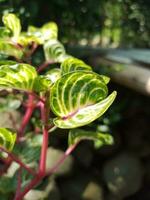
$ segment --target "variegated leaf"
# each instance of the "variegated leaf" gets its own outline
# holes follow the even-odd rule
[[[23,51],[21,50],[10,42],[10,41],[0,39],[0,54],[3,54],[9,56],[15,56],[13,57],[18,58],[20,59],[23,55]]]
[[[99,133],[101,132],[88,131],[80,129],[74,129],[70,130],[68,138],[68,142],[69,146],[77,143],[81,141],[82,140],[92,140],[97,143],[99,143],[99,147],[103,146],[104,145],[109,145],[113,144],[114,140],[113,142],[113,137],[109,134]]]
[[[3,22],[6,27],[10,30],[11,30],[14,41],[18,41],[17,40],[19,36],[21,31],[21,27],[20,20],[16,15],[12,13],[7,13],[9,14],[5,14],[3,17]]]
[[[92,71],[92,68],[81,60],[80,60],[76,58],[71,57],[66,59],[62,62],[61,67],[61,71],[62,75],[66,74],[73,71],[81,70],[88,71]]]
[[[67,58],[71,56],[67,55],[64,47],[58,40],[50,40],[48,41],[44,44],[44,49],[45,57],[47,61],[51,60],[55,62],[62,62]]]
[[[5,89],[9,88],[14,89],[29,91],[32,91],[35,79],[36,79],[37,75],[35,68],[30,65],[26,64],[24,64],[18,63],[20,64],[8,65],[1,65],[0,68],[0,88]]]
[[[61,70],[57,68],[53,69],[52,69],[47,72],[45,76],[47,77],[47,79],[51,80],[52,83],[55,83],[61,76]]]
[[[58,29],[56,23],[52,22],[51,22],[44,24],[41,28],[33,27],[35,26],[30,26],[28,27],[27,36],[31,38],[29,39],[33,39],[34,42],[41,44],[43,44],[45,41],[53,39],[57,39],[58,31]]]
[[[13,149],[16,139],[16,133],[14,133],[9,130],[5,128],[0,128],[0,146],[1,146],[6,149],[10,151]]]
[[[52,69],[48,71],[45,75],[42,75],[38,76],[36,80],[35,79],[34,89],[35,91],[40,92],[49,90],[52,85],[60,78],[61,74],[61,73],[60,69],[54,68],[56,69]]]
[[[61,77],[54,85],[51,90],[50,102],[52,110],[58,117],[54,119],[54,124],[59,127],[68,129],[83,126],[93,121],[102,115],[108,108],[114,100],[116,96],[116,91],[106,98],[108,91],[107,87],[104,81],[101,76],[97,74],[92,72],[77,71],[75,72],[71,72]]]

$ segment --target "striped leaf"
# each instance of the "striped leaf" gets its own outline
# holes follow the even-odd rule
[[[45,41],[53,39],[57,39],[58,33],[58,29],[56,23],[52,22],[50,22],[45,24],[40,28],[38,28],[33,26],[29,26],[28,29],[27,33],[28,39],[33,39],[34,42],[41,44],[43,44]]]
[[[82,140],[92,140],[96,143],[99,143],[99,147],[103,146],[104,145],[109,145],[113,144],[114,140],[113,142],[113,137],[109,134],[99,133],[101,132],[88,131],[80,129],[73,129],[71,130],[70,130],[68,138],[68,145],[70,146],[79,142]]]
[[[22,51],[15,46],[9,41],[0,39],[0,54],[6,55],[8,56],[12,56],[16,58],[21,58],[23,55],[23,51]]]
[[[14,41],[15,40],[16,42],[19,36],[21,31],[21,27],[20,20],[15,14],[9,13],[7,15],[6,13],[3,17],[3,22],[6,27],[10,30],[11,30]]]
[[[14,133],[9,130],[4,128],[0,128],[0,146],[1,146],[6,149],[10,151],[13,149],[16,139],[16,133]]]
[[[29,91],[32,91],[35,79],[36,79],[37,75],[35,68],[30,65],[26,64],[24,64],[18,63],[20,64],[8,65],[1,65],[0,68],[0,88],[5,89],[9,88],[14,89]]]
[[[73,71],[81,70],[88,71],[92,71],[92,68],[81,60],[80,60],[76,58],[71,57],[66,59],[65,59],[63,63],[62,61],[61,68],[62,75],[66,74]]]
[[[55,62],[62,62],[67,58],[71,56],[67,55],[64,47],[58,40],[50,40],[44,44],[44,49],[45,57],[47,61],[51,60]]]
[[[52,85],[60,78],[61,74],[60,69],[54,68],[56,69],[52,69],[48,71],[45,75],[42,75],[38,76],[35,82],[34,86],[34,90],[38,92],[45,91],[49,90]]]
[[[77,71],[75,72],[71,72],[61,77],[54,85],[51,90],[50,102],[52,110],[58,117],[54,119],[54,124],[59,127],[68,129],[70,128],[74,128],[86,125],[86,124],[90,123],[99,117],[107,110],[114,100],[116,96],[116,91],[107,97],[108,91],[107,87],[101,76],[97,74],[92,72]]]

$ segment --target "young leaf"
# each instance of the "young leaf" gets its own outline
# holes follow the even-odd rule
[[[62,61],[61,67],[61,71],[62,75],[66,74],[73,71],[81,70],[88,71],[92,71],[92,68],[81,60],[80,60],[76,58],[71,57],[66,59],[65,59],[63,63]]]
[[[53,39],[57,39],[58,31],[58,29],[56,23],[52,22],[51,22],[44,24],[41,28],[33,27],[35,26],[30,26],[28,27],[27,36],[31,38],[31,40],[32,38],[34,42],[41,44],[43,44],[45,41]]]
[[[13,56],[20,59],[23,55],[23,51],[22,51],[17,47],[11,43],[12,42],[6,40],[0,39],[0,54],[3,54],[9,56]]]
[[[50,88],[53,84],[54,83],[60,78],[61,74],[60,69],[53,69],[49,70],[45,75],[42,75],[38,76],[35,82],[34,86],[34,90],[38,92],[45,91],[49,90]]]
[[[8,65],[1,65],[0,68],[0,88],[5,89],[9,88],[14,89],[29,91],[32,91],[34,83],[35,80],[37,76],[37,72],[36,72],[35,68],[30,65],[26,64],[18,63],[20,64]]]
[[[68,142],[69,146],[70,146],[79,142],[82,140],[92,140],[97,143],[99,143],[99,147],[103,146],[104,145],[109,145],[113,144],[114,140],[113,142],[113,137],[109,134],[104,134],[99,132],[89,131],[84,130],[80,129],[73,129],[71,130],[70,130],[68,138]]]
[[[9,130],[4,128],[0,128],[0,146],[1,146],[5,148],[9,151],[11,151],[13,149],[16,139],[16,133],[14,133],[10,131]]]
[[[101,76],[95,73],[86,71],[86,73],[83,71],[77,71],[75,72],[71,72],[61,77],[54,85],[51,90],[50,101],[51,109],[58,117],[54,119],[54,123],[57,127],[66,129],[80,127],[92,122],[103,114],[107,110],[114,100],[116,96],[116,92],[115,91],[110,95],[106,98],[108,91],[107,87]]]
[[[64,47],[58,40],[50,40],[44,44],[44,49],[45,57],[47,61],[52,60],[55,62],[62,62],[67,58],[71,56],[67,55]]]
[[[3,17],[3,22],[6,27],[10,30],[11,30],[14,41],[15,40],[16,42],[19,36],[21,31],[21,27],[20,20],[16,15],[12,13],[7,13],[9,14],[5,14]]]

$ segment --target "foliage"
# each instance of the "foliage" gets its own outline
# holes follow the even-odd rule
[[[43,177],[50,175],[58,168],[61,163],[74,149],[81,140],[86,139],[94,140],[96,145],[112,144],[112,137],[108,134],[104,134],[92,131],[85,131],[81,129],[74,129],[87,125],[103,115],[112,104],[116,96],[116,90],[109,95],[107,85],[110,79],[106,76],[100,75],[92,71],[92,67],[88,65],[83,61],[68,55],[62,43],[57,39],[58,29],[55,23],[50,22],[39,28],[33,26],[29,26],[26,32],[21,32],[21,24],[19,19],[14,13],[8,13],[3,16],[3,21],[4,25],[1,30],[3,31],[0,41],[0,54],[8,57],[0,62],[0,90],[15,91],[22,95],[27,94],[28,101],[22,101],[22,107],[25,103],[26,110],[19,130],[15,130],[16,134],[4,128],[0,128],[0,142],[1,146],[0,150],[6,152],[10,164],[14,161],[18,163],[20,167],[17,169],[18,179],[17,190],[15,200],[21,200],[27,192],[39,183]],[[73,129],[69,134],[69,145],[64,156],[53,168],[46,172],[46,156],[48,145],[49,134],[54,128]],[[35,109],[39,110],[41,115],[40,125],[34,127],[37,131],[37,135],[33,132],[24,135],[26,126],[28,124]],[[44,63],[39,66],[32,65],[32,57],[35,51],[39,48],[43,48],[43,53],[45,58]],[[60,68],[49,69],[49,66],[55,64]],[[13,147],[16,139],[16,144],[13,151]],[[54,113],[51,118],[50,111]],[[19,187],[24,188],[19,192]],[[6,103],[3,108],[10,104]],[[28,172],[31,176],[26,176]],[[32,175],[36,178],[32,180]],[[23,180],[19,183],[22,176]]]

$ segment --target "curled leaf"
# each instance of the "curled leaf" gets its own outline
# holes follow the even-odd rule
[[[56,23],[52,22],[50,22],[45,24],[40,28],[38,28],[34,26],[29,26],[28,29],[27,34],[26,36],[35,42],[41,44],[43,44],[45,41],[53,39],[57,39],[58,31],[58,29]]]
[[[14,41],[15,40],[16,42],[19,36],[21,31],[21,27],[20,20],[16,15],[12,13],[7,13],[9,14],[5,14],[3,17],[3,22],[6,27],[10,30],[11,30]]]
[[[54,119],[54,123],[57,127],[66,129],[80,127],[92,122],[103,114],[107,110],[114,100],[116,96],[116,92],[115,91],[107,97],[108,91],[107,87],[104,81],[101,76],[97,74],[92,72],[76,71],[77,72],[72,72],[65,75],[60,78],[54,85],[51,90],[50,102],[52,111],[56,114],[57,118]]]
[[[0,39],[0,54],[3,54],[9,56],[13,56],[20,59],[23,55],[23,51],[12,43],[12,42],[6,40]]]
[[[113,144],[114,140],[113,142],[113,137],[109,134],[99,133],[101,132],[88,131],[80,129],[73,129],[71,130],[70,130],[68,138],[68,145],[70,146],[79,142],[82,140],[92,140],[96,143],[99,143],[99,147],[103,146],[104,145],[109,145]]]
[[[64,47],[58,40],[51,40],[47,41],[44,45],[44,51],[46,60],[53,60],[55,62],[62,62],[67,58],[71,56],[67,55]]]
[[[14,133],[9,130],[5,128],[0,128],[0,146],[3,146],[1,147],[8,149],[6,150],[11,151],[13,149],[16,139],[16,133]]]
[[[62,75],[66,74],[73,71],[81,70],[88,71],[92,71],[92,68],[81,60],[80,60],[76,58],[70,57],[66,59],[62,62],[61,67],[61,71]]]
[[[20,64],[8,65],[1,65],[0,68],[0,88],[5,89],[11,88],[12,89],[16,89],[28,91],[32,91],[34,84],[35,79],[37,76],[37,74],[35,68],[30,65],[26,64],[24,64],[18,63]]]

